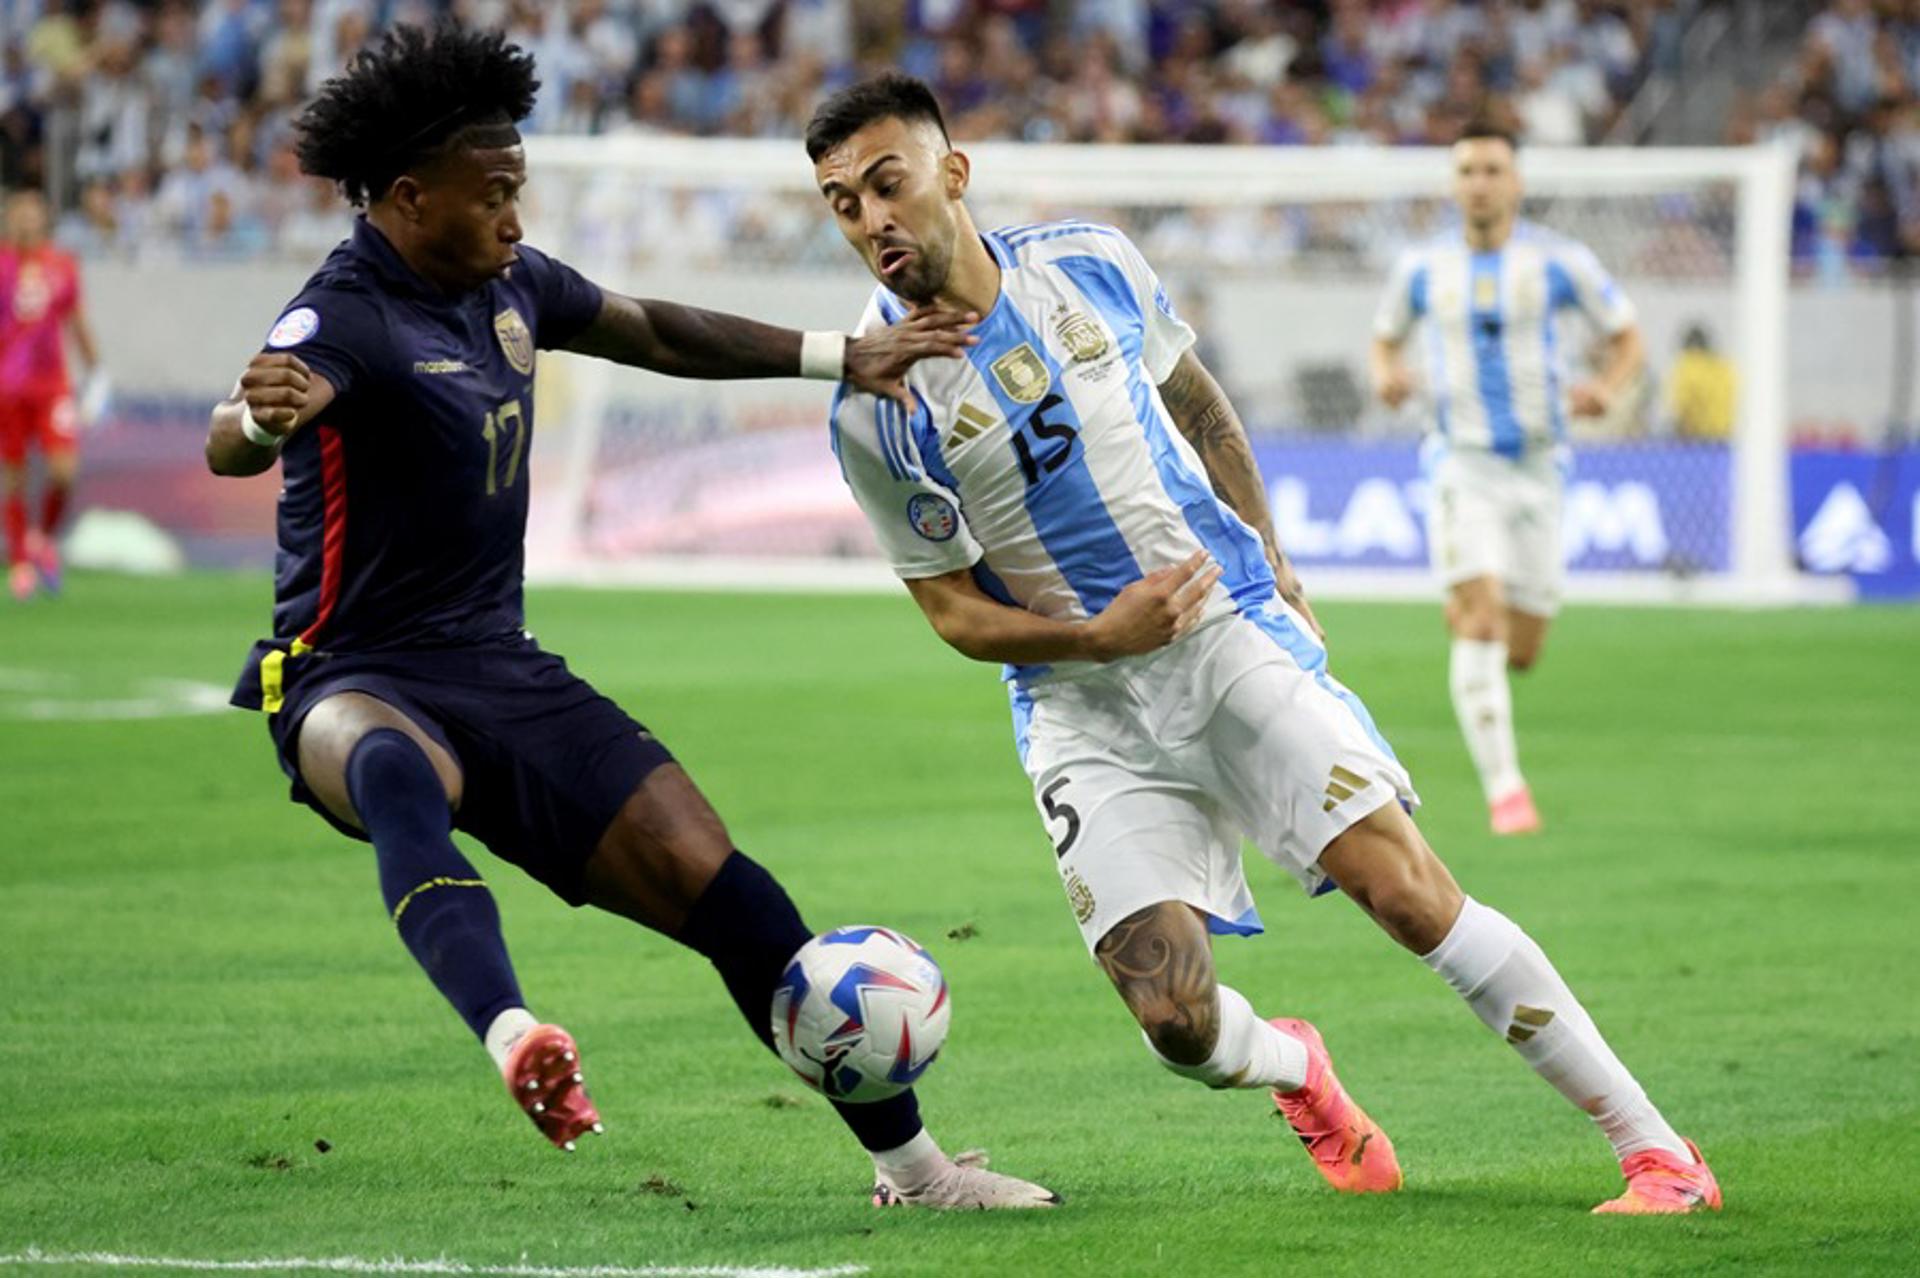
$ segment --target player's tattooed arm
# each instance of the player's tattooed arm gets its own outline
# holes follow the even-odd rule
[[[572,351],[673,376],[711,380],[800,376],[803,333],[734,315],[660,300],[631,298],[604,289],[602,306],[597,318],[565,346]],[[965,331],[979,316],[960,312],[923,308],[902,322],[846,341],[843,372],[846,380],[858,390],[907,402],[906,372],[922,358],[959,356],[979,340]]]
[[[1263,481],[1246,431],[1222,388],[1190,348],[1158,390],[1176,425],[1201,458],[1215,493],[1260,536],[1282,598],[1308,621],[1317,634],[1322,631],[1305,598],[1300,580],[1276,538]]]
[[[1213,1053],[1219,1037],[1219,1004],[1214,966],[1205,930],[1192,908],[1181,901],[1164,901],[1132,913],[1109,930],[1096,945],[1095,958],[1161,1055],[1182,1065],[1200,1065]]]

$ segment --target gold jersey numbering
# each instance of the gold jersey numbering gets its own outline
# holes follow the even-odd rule
[[[503,403],[485,415],[481,433],[488,446],[485,494],[491,497],[514,486],[524,451],[527,431],[519,399],[515,398]],[[511,432],[511,440],[503,447],[501,443]],[[500,464],[504,453],[504,475]]]

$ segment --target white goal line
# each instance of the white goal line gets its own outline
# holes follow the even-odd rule
[[[455,1278],[727,1278],[846,1278],[867,1273],[867,1266],[847,1264],[818,1268],[736,1265],[554,1266],[527,1264],[477,1264],[442,1258],[427,1260],[350,1257],[283,1257],[231,1260],[134,1255],[109,1252],[47,1252],[31,1247],[19,1253],[0,1254],[0,1266],[73,1266],[110,1268],[167,1269],[195,1272],[313,1272],[347,1274],[451,1276]]]

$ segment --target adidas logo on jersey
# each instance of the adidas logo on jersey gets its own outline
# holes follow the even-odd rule
[[[969,441],[993,426],[997,422],[993,416],[969,402],[962,401],[955,413],[956,425],[946,438],[946,445],[950,447]]]
[[[1331,777],[1326,788],[1327,799],[1323,804],[1323,811],[1330,811],[1339,803],[1344,801],[1369,785],[1368,781],[1357,774],[1337,764],[1332,770]]]

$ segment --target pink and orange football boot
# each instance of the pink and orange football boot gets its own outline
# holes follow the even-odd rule
[[[1694,1142],[1684,1141],[1693,1160],[1689,1165],[1667,1150],[1651,1149],[1628,1156],[1621,1165],[1628,1184],[1626,1192],[1593,1208],[1593,1214],[1681,1214],[1722,1208],[1723,1198],[1716,1179]]]
[[[1538,833],[1544,826],[1527,787],[1523,786],[1489,805],[1490,829],[1495,835],[1516,835]]]
[[[572,1152],[578,1137],[588,1132],[601,1133],[604,1129],[598,1114],[585,1089],[576,1044],[567,1031],[555,1025],[541,1024],[527,1031],[510,1050],[502,1073],[513,1097],[547,1139],[562,1150]]]
[[[1337,1190],[1347,1193],[1391,1192],[1400,1189],[1404,1179],[1392,1144],[1386,1133],[1354,1102],[1337,1079],[1320,1033],[1310,1022],[1291,1018],[1273,1018],[1269,1023],[1288,1035],[1304,1042],[1308,1050],[1307,1082],[1296,1091],[1272,1093],[1279,1114],[1289,1122],[1323,1177]]]

